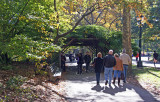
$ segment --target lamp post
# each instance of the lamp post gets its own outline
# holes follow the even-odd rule
[[[142,66],[141,55],[141,46],[142,32],[142,27],[143,23],[142,23],[144,19],[143,15],[139,16],[141,17],[137,17],[137,22],[138,20],[137,24],[138,24],[140,28],[139,39],[139,49],[140,47],[139,54],[139,59],[137,63],[137,67],[142,67],[143,65]]]

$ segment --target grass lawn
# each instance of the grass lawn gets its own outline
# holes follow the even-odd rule
[[[133,73],[135,77],[139,82],[142,86],[143,87],[150,90],[150,91],[155,92],[158,94],[160,94],[160,69],[152,68],[148,67],[142,68],[138,68],[135,66],[133,66],[132,69],[133,69]]]

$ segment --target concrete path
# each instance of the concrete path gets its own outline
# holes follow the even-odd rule
[[[102,73],[101,76],[101,81],[100,86],[96,86],[95,75],[93,72],[87,73],[83,73],[82,75],[78,75],[73,71],[66,70],[69,72],[66,72],[63,76],[63,78],[67,79],[65,81],[66,95],[65,95],[67,98],[67,102],[160,102],[160,99],[154,96],[149,92],[144,89],[138,87],[130,84],[128,83],[123,84],[122,80],[121,82],[121,86],[117,86],[117,81],[115,85],[112,84],[110,87],[109,85],[105,86],[104,83],[104,77]]]
[[[63,73],[63,77],[61,77],[65,79],[66,96],[67,98],[67,102],[160,102],[160,98],[155,96],[151,93],[137,86],[127,83],[123,84],[122,80],[120,86],[117,85],[117,79],[115,85],[112,84],[110,87],[109,85],[105,86],[104,76],[102,72],[101,75],[101,79],[100,86],[96,86],[96,79],[95,74],[93,68],[90,68],[90,72],[88,73],[86,73],[83,71],[82,75],[77,75],[76,72],[77,72],[76,65],[77,65],[75,60],[74,63],[69,63],[69,61],[66,62],[67,69],[66,67],[67,72]],[[136,63],[135,59],[133,57],[133,63],[137,64]],[[84,64],[83,66],[85,66]]]
[[[149,61],[148,58],[149,57],[143,57],[145,56],[141,57],[142,63],[143,66],[146,67],[155,67],[153,61]],[[133,65],[137,65],[136,58],[134,57],[132,57],[132,63]],[[160,62],[157,62],[156,64],[156,68],[160,68]],[[151,59],[151,58],[150,57],[150,59]]]
[[[67,98],[67,102],[160,102],[160,98],[159,98],[155,96],[151,93],[137,86],[127,83],[123,84],[122,80],[121,82],[121,86],[118,86],[117,84],[117,80],[115,85],[112,84],[111,86],[107,85],[107,86],[104,85],[105,81],[104,80],[104,76],[102,72],[101,75],[101,79],[100,86],[96,86],[96,79],[95,74],[93,69],[91,69],[89,73],[87,73],[83,72],[82,75],[77,75],[76,72],[76,63],[66,63],[67,67],[67,72],[65,73],[63,73],[63,77],[65,80],[66,95],[65,95]]]

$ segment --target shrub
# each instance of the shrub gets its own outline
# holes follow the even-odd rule
[[[14,76],[9,79],[6,83],[6,88],[13,90],[18,89],[19,89],[19,88],[24,82],[25,80],[26,82],[26,78],[19,75],[18,76]]]

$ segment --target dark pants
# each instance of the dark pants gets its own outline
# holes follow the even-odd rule
[[[100,80],[100,73],[96,73],[96,80],[98,84]]]
[[[78,74],[81,74],[82,72],[82,64],[78,64]]]
[[[65,62],[62,61],[61,63],[61,67],[62,71],[66,72],[64,71],[66,71],[65,66]]]
[[[89,64],[91,63],[86,63],[86,70],[87,72],[89,68]]]

